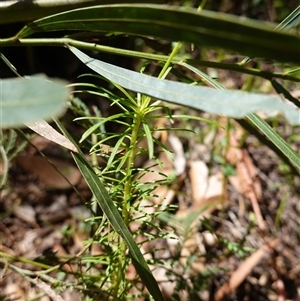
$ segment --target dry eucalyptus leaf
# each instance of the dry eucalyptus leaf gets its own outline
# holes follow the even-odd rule
[[[32,206],[24,204],[16,206],[13,209],[14,215],[18,217],[20,219],[31,225],[36,227],[37,226],[36,217],[36,213]]]
[[[171,147],[174,152],[174,166],[176,173],[176,175],[180,175],[183,173],[184,173],[186,166],[186,160],[184,152],[183,146],[179,138],[173,134],[169,134],[168,139],[168,141]]]
[[[47,295],[51,297],[53,301],[64,301],[64,299],[56,292],[46,283],[40,279],[39,278],[35,278],[33,281],[37,287],[47,294]]]
[[[37,156],[19,156],[17,159],[17,163],[21,168],[38,176],[39,180],[43,183],[46,188],[53,189],[67,189],[71,188],[71,185],[75,186],[79,182],[81,178],[81,174],[78,169],[71,164],[65,161],[57,159],[51,158],[50,160],[53,164],[60,172],[59,172],[44,158],[40,156],[36,155]]]
[[[0,175],[1,177],[4,173],[3,163],[4,162],[0,161]]]
[[[223,300],[226,296],[234,291],[246,278],[251,272],[255,266],[259,263],[266,254],[267,253],[279,243],[280,239],[278,238],[269,243],[269,244],[265,245],[259,249],[245,260],[237,269],[238,270],[234,271],[230,278],[228,282],[226,283],[216,292],[214,301],[219,301]]]
[[[253,163],[251,158],[246,150],[238,148],[238,144],[236,134],[231,133],[230,139],[231,143],[231,146],[227,154],[227,159],[232,163],[236,164],[236,168],[237,176],[229,176],[229,181],[238,192],[242,194],[251,201],[253,209],[255,213],[257,220],[258,225],[261,230],[264,231],[266,227],[261,212],[258,202],[262,199],[262,190],[260,181],[257,175],[257,171]]]
[[[35,132],[49,140],[50,140],[74,152],[78,152],[74,144],[64,136],[58,132],[50,125],[44,120],[38,120],[40,121],[26,122],[25,125]]]
[[[25,295],[26,297],[25,291],[18,285],[13,283],[9,283],[5,288],[4,290],[4,294],[9,298],[4,300],[24,300],[26,299]]]
[[[209,171],[207,166],[205,162],[198,160],[199,161],[194,161],[190,163],[190,171],[189,175],[191,180],[193,202],[192,206],[194,209],[198,209],[204,206],[218,202],[222,200],[224,194],[223,190],[222,175],[221,173],[209,176]]]

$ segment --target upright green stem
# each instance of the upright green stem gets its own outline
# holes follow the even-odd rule
[[[125,223],[128,224],[129,222],[128,202],[130,202],[132,191],[132,169],[134,165],[136,145],[138,141],[138,135],[141,123],[141,118],[137,112],[134,116],[134,125],[132,129],[130,146],[129,149],[130,154],[128,158],[126,170],[126,177],[127,179],[125,183],[125,187],[122,212]]]
[[[202,1],[197,10],[200,11],[203,9],[207,1],[208,0],[202,0]]]
[[[139,132],[143,117],[145,117],[140,115],[146,114],[151,98],[147,96],[142,96],[140,105],[138,109],[138,112],[134,114],[133,121],[133,128],[132,128],[130,145],[128,150],[130,153],[127,161],[126,172],[125,176],[126,178],[124,190],[124,194],[122,208],[122,214],[125,224],[128,225],[129,223],[129,207],[133,189],[132,184],[132,172],[134,164],[135,157],[136,151],[135,153],[136,146],[138,139]],[[123,240],[119,243],[121,244],[120,249],[121,251],[119,257],[119,265],[117,270],[117,274],[118,273],[114,289],[114,298],[117,298],[120,291],[121,286],[121,282],[124,277],[123,273],[125,272],[124,265],[124,258],[126,258],[127,246]],[[165,64],[158,77],[159,78],[164,77],[172,61],[180,48],[182,44],[178,42],[169,56]]]
[[[54,268],[51,266],[47,265],[43,263],[40,263],[34,260],[32,260],[28,258],[19,256],[15,256],[4,252],[0,251],[0,258],[2,258],[6,259],[10,261],[15,261],[31,265],[35,267],[42,268],[40,269],[45,269]],[[61,267],[59,266],[61,265],[54,266],[58,268]]]
[[[134,164],[135,157],[135,153],[136,145],[138,141],[138,136],[141,123],[141,119],[140,114],[136,113],[133,118],[133,127],[132,129],[130,145],[128,150],[130,154],[127,161],[126,172],[125,176],[126,178],[124,190],[124,194],[122,206],[122,213],[123,219],[126,225],[128,225],[130,220],[129,211],[129,206],[132,194],[132,172]],[[124,274],[125,272],[124,264],[127,257],[126,252],[127,254],[127,246],[124,240],[120,240],[120,249],[119,262],[118,264],[116,282],[114,288],[114,298],[118,301],[118,297],[121,287],[121,283],[125,276]]]
[[[176,55],[180,48],[181,48],[182,44],[181,42],[177,42],[171,53],[168,58],[165,64],[158,77],[158,78],[162,78],[164,75],[169,66],[172,62],[174,58],[175,54]]]
[[[164,67],[160,73],[158,77],[158,78],[162,78],[167,69],[174,59],[176,54],[177,54],[182,45],[182,43],[178,41],[173,49],[172,53],[169,55],[168,59],[165,64]],[[203,0],[201,4],[199,5],[198,10],[199,11],[201,11],[205,5],[206,4],[206,0]]]

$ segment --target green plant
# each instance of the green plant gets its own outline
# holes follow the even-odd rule
[[[92,136],[92,144],[91,153],[97,157],[102,157],[105,161],[105,166],[100,170],[95,160],[94,168],[98,176],[94,181],[101,181],[109,192],[110,198],[115,202],[107,208],[100,196],[102,192],[106,198],[104,190],[100,191],[98,186],[89,182],[91,188],[95,195],[97,201],[110,221],[114,220],[119,213],[109,212],[107,209],[121,212],[122,222],[112,222],[113,226],[117,227],[117,232],[125,231],[122,236],[116,236],[114,232],[107,231],[109,224],[105,216],[102,217],[101,225],[97,229],[94,241],[105,245],[113,251],[107,260],[108,269],[106,274],[111,276],[104,278],[103,287],[108,287],[107,293],[112,296],[113,300],[126,300],[130,294],[131,285],[126,281],[126,273],[130,260],[127,256],[127,250],[126,239],[132,254],[136,252],[128,234],[125,230],[132,222],[136,222],[136,214],[141,220],[141,225],[135,233],[134,237],[141,234],[143,228],[152,223],[154,218],[159,212],[152,214],[147,214],[139,204],[142,200],[151,196],[151,192],[156,186],[146,188],[148,183],[141,183],[139,179],[146,173],[151,172],[151,167],[143,169],[134,168],[136,157],[146,154],[151,158],[155,159],[154,150],[154,143],[162,146],[155,137],[155,131],[162,130],[151,128],[149,119],[162,117],[166,118],[169,115],[152,115],[164,107],[156,103],[150,105],[150,97],[138,95],[134,97],[117,85],[125,97],[119,97],[111,92],[99,88],[94,92],[109,97],[113,104],[118,106],[123,112],[105,118],[101,117],[81,117],[76,120],[88,119],[94,123],[83,135],[81,142]],[[115,122],[126,127],[122,133],[105,133],[98,130],[108,122]],[[82,163],[82,156],[73,155],[86,178],[91,175],[86,169],[87,162]],[[115,139],[115,145],[109,154],[102,150],[103,143],[109,143],[111,139]],[[146,137],[148,149],[139,146],[140,141]],[[148,237],[152,239],[159,237],[159,234]],[[100,218],[95,216],[95,225]],[[164,151],[168,152],[167,148],[163,147]],[[161,164],[156,158],[157,164]],[[84,86],[85,84],[78,84]]]
[[[105,118],[96,113],[92,115],[83,104],[71,98],[71,106],[74,111],[83,113],[83,117],[76,118],[88,128],[80,141],[89,144],[93,162],[88,162],[78,145],[59,121],[56,121],[61,130],[77,149],[71,153],[94,195],[94,204],[87,204],[93,217],[88,221],[93,227],[91,238],[78,258],[67,258],[70,262],[74,261],[84,263],[86,268],[81,270],[82,283],[72,283],[84,292],[87,297],[95,300],[100,297],[115,300],[127,300],[129,296],[133,298],[144,294],[144,284],[155,300],[163,300],[160,290],[137,244],[135,239],[148,224],[159,230],[155,217],[160,214],[159,210],[152,215],[145,212],[139,205],[142,199],[151,197],[154,187],[142,184],[139,180],[145,173],[151,172],[151,168],[137,169],[134,164],[137,157],[145,154],[157,164],[161,164],[156,156],[158,147],[169,154],[168,149],[155,137],[155,133],[166,129],[153,127],[153,120],[159,118],[175,119],[185,117],[172,115],[169,108],[160,101],[165,101],[239,119],[242,125],[259,129],[298,169],[300,165],[299,155],[259,116],[254,112],[262,110],[269,114],[279,109],[292,124],[299,125],[299,110],[283,102],[275,96],[225,90],[223,86],[200,70],[198,66],[226,69],[263,78],[271,81],[278,93],[282,93],[288,100],[299,106],[299,102],[279,83],[273,78],[299,82],[298,71],[292,65],[282,72],[269,72],[246,67],[249,57],[237,65],[191,59],[180,54],[181,42],[176,45],[170,55],[165,55],[114,48],[84,41],[88,34],[84,31],[112,33],[121,32],[131,35],[153,36],[171,41],[178,41],[211,47],[219,47],[246,55],[270,58],[280,62],[298,64],[300,60],[298,51],[299,39],[293,31],[275,31],[264,23],[240,19],[224,14],[165,6],[134,4],[126,5],[117,4],[104,6],[87,7],[47,17],[26,25],[21,31],[11,38],[0,39],[0,47],[15,46],[65,46],[85,64],[117,89],[118,93],[111,92],[104,88],[86,83],[77,84],[83,91],[107,98],[122,112]],[[1,87],[3,116],[8,116],[12,99],[22,99],[11,93],[11,85],[16,92],[23,88],[30,99],[43,99],[47,92],[39,87],[38,92],[44,92],[43,96],[38,94],[30,88],[39,80],[39,84],[51,85],[50,91],[58,94],[53,97],[61,102],[66,99],[67,90],[62,83],[58,87],[48,81],[30,78],[2,81]],[[149,60],[158,61],[158,66],[163,66],[158,78],[127,70],[101,61],[88,56],[78,49],[105,52]],[[56,110],[52,111],[42,103],[40,104],[45,115],[40,115],[40,109],[23,102],[22,115],[29,118],[21,121],[16,114],[2,121],[4,127],[19,126],[24,123],[58,114]],[[56,38],[31,38],[34,33],[61,30],[71,30],[83,31],[82,40],[77,39],[80,35]],[[107,250],[106,254],[92,257],[83,253],[96,242]],[[123,125],[125,129],[122,133],[108,133],[103,130],[107,122],[113,122]],[[133,236],[128,229],[135,218],[137,211],[143,218],[139,229]],[[135,277],[130,281],[126,281],[126,271],[132,261],[140,277]],[[173,82],[164,79],[171,71],[186,83]],[[61,264],[54,267],[40,266],[49,270],[63,270]],[[92,273],[99,266],[107,267],[103,273]],[[106,163],[103,167],[98,166],[98,157],[102,157]],[[139,141],[146,139],[148,147],[139,147]],[[199,77],[201,83],[208,83],[217,89],[208,88],[199,84]],[[103,148],[106,143],[112,145],[108,152]],[[103,216],[97,214],[98,205],[103,210]],[[20,111],[20,102],[14,105],[16,112]],[[225,241],[236,251],[238,247]],[[57,110],[59,105],[49,101]],[[34,112],[32,116],[27,115],[28,110]],[[157,233],[149,240],[161,236]],[[160,20],[164,14],[164,23]]]

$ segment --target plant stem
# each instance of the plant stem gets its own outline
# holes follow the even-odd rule
[[[16,256],[0,251],[0,257],[9,260],[21,262],[27,264],[44,269],[48,269],[53,267],[45,264],[37,262],[33,260],[29,259],[25,257]],[[56,266],[59,267],[59,265]]]
[[[130,210],[128,207],[130,204],[133,189],[132,185],[132,181],[133,177],[132,172],[134,164],[136,147],[138,140],[138,136],[141,123],[141,118],[139,114],[135,112],[133,119],[133,126],[131,134],[131,139],[130,144],[128,150],[130,153],[126,165],[125,181],[124,194],[122,205],[122,216],[125,223],[128,227],[130,220]],[[115,300],[119,300],[119,293],[121,290],[121,285],[122,281],[125,277],[125,263],[127,256],[127,246],[124,240],[120,238],[120,253],[118,258],[118,262],[116,282],[114,286],[114,292],[113,292]]]
[[[132,169],[134,165],[136,145],[138,141],[138,136],[139,130],[141,123],[141,118],[138,113],[135,113],[134,116],[133,125],[129,150],[130,154],[127,161],[126,174],[126,178],[124,195],[122,212],[125,223],[128,224],[129,222],[129,214],[127,206],[128,206],[128,202],[130,202],[132,191]]]
[[[136,152],[136,147],[138,140],[139,130],[143,119],[147,113],[147,109],[152,98],[144,95],[141,98],[141,102],[138,101],[137,105],[138,105],[137,111],[133,117],[133,128],[132,128],[130,145],[128,150],[130,154],[128,158],[125,177],[126,177],[125,184],[124,195],[122,207],[122,214],[125,224],[128,225],[129,223],[129,210],[128,205],[130,205],[131,198],[133,189],[132,184],[132,173]],[[121,252],[119,256],[119,263],[117,281],[114,292],[114,298],[118,297],[118,293],[120,290],[120,286],[121,282],[124,277],[123,273],[125,273],[124,268],[124,258],[126,258],[127,246],[124,240],[122,240],[120,248]],[[182,43],[178,42],[173,49],[166,62],[158,77],[159,78],[163,78],[166,74],[167,70],[172,62],[173,58],[177,53],[182,45]]]
[[[169,56],[165,64],[158,77],[158,78],[162,78],[167,70],[169,66],[172,62],[172,61],[179,50],[181,48],[182,44],[181,42],[177,42],[175,46],[172,51],[172,52]]]
[[[128,208],[130,204],[133,189],[132,184],[132,178],[133,180],[132,172],[134,164],[136,152],[136,146],[138,142],[138,137],[140,128],[142,121],[147,113],[149,104],[152,98],[144,95],[138,98],[137,104],[138,108],[137,112],[133,115],[133,128],[132,128],[130,145],[128,151],[131,153],[128,157],[125,177],[126,177],[125,181],[124,194],[122,208],[122,216],[126,225],[128,225],[130,217],[129,215],[130,209]],[[126,258],[127,246],[124,240],[121,241],[119,260],[119,265],[117,271],[118,274],[116,284],[114,290],[114,299],[118,297],[118,292],[120,292],[121,282],[125,277],[124,262],[124,258]],[[158,77],[159,78],[163,78],[165,75],[174,57],[182,45],[180,42],[178,42],[169,56],[165,64]]]
[[[59,46],[63,46],[67,47],[69,45],[82,49],[102,52],[150,60],[161,61],[168,61],[169,56],[163,55],[153,54],[117,48],[80,41],[67,38],[27,39],[18,39],[15,37],[0,40],[0,47],[17,46],[47,46],[52,47]],[[189,59],[184,59],[174,56],[171,61],[171,63],[175,64],[183,61],[191,65],[207,67],[238,72],[258,76],[270,80],[274,78],[280,78],[296,82],[300,82],[300,78],[285,73],[261,71],[260,69],[249,68],[236,64],[221,63]]]

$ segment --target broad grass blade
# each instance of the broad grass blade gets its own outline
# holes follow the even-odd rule
[[[290,161],[294,163],[296,167],[300,170],[300,155],[296,153],[286,141],[284,141],[282,137],[276,133],[274,129],[269,125],[258,115],[254,113],[252,113],[247,115],[247,118],[267,136],[273,143],[283,153],[288,157]]]
[[[166,101],[197,109],[206,111],[210,113],[220,114],[235,118],[241,118],[250,113],[258,111],[262,111],[266,113],[272,113],[278,111],[283,112],[291,124],[300,125],[299,112],[294,106],[284,103],[278,96],[272,95],[257,94],[233,90],[234,91],[216,89],[200,86],[193,86],[183,83],[160,79],[122,68],[91,58],[78,49],[73,47],[69,47],[72,52],[84,63],[90,68],[110,81],[130,90]]]
[[[299,48],[300,38],[289,32],[273,30],[275,26],[259,21],[252,20],[222,13],[202,10],[201,12],[191,8],[173,6],[132,4],[115,4],[82,8],[50,16],[33,22],[27,26],[17,34],[16,38],[23,38],[40,31],[71,30],[78,30],[98,32],[115,32],[162,38],[171,41],[181,41],[203,46],[222,48],[255,57],[264,57],[284,62],[300,63]]]

